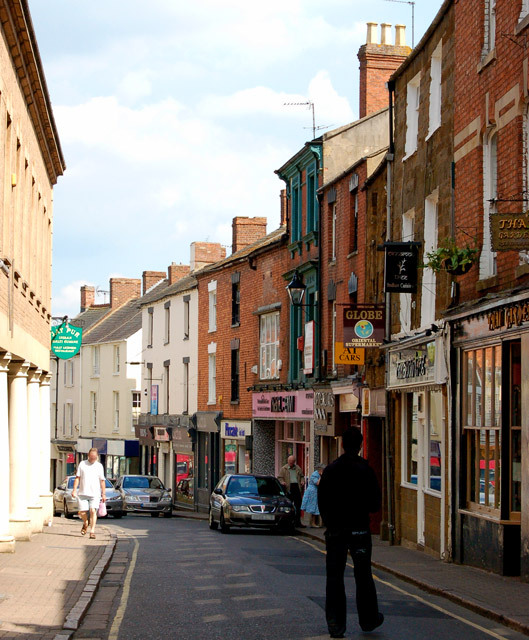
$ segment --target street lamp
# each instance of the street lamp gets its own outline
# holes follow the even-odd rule
[[[303,282],[300,275],[297,270],[295,270],[291,281],[286,287],[290,300],[292,305],[296,307],[302,305],[303,300],[306,289],[306,286]]]

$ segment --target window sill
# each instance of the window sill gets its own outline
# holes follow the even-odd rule
[[[305,244],[307,249],[309,249],[311,244],[313,244],[316,248],[318,245],[318,235],[317,231],[312,231],[305,235],[302,239],[302,240]]]
[[[151,349],[153,345],[152,344],[148,344],[147,347],[149,349]]]
[[[294,257],[295,253],[302,254],[302,240],[298,240],[291,243],[291,244],[287,246],[287,250],[291,252],[291,257]]]
[[[520,278],[528,274],[529,274],[529,264],[527,263],[523,263],[525,264],[518,265],[515,270],[515,276],[516,278]]]
[[[230,405],[235,406],[233,405],[238,405],[240,404],[240,400],[230,400]]]
[[[240,327],[240,322],[236,322],[231,324],[231,328],[236,328]]]
[[[214,406],[216,405],[216,401],[208,401],[207,404],[207,406]]]
[[[120,374],[120,372],[113,372],[113,374],[111,375],[115,376],[119,376]]]
[[[521,19],[515,27],[514,31],[515,35],[519,35],[529,24],[529,13]]]
[[[496,49],[494,48],[485,56],[484,56],[478,64],[476,70],[478,74],[486,67],[494,61],[496,60]]]
[[[497,286],[499,282],[498,275],[494,275],[481,280],[476,283],[476,291],[481,291]]]
[[[441,123],[438,123],[432,131],[428,133],[428,134],[425,139],[425,142],[428,142],[440,128],[441,127]]]
[[[165,346],[171,343],[169,342],[171,341],[164,341],[164,346]]]
[[[441,496],[442,492],[438,490],[434,490],[429,488],[424,489],[424,493],[432,497],[439,499],[441,499]]]
[[[214,333],[218,330],[215,328],[210,328],[209,330],[208,328],[208,333]]]
[[[414,156],[417,151],[417,147],[405,155],[402,159],[402,161],[403,163],[409,159]]]
[[[334,256],[328,263],[328,267],[332,267],[336,266],[336,259]]]
[[[345,257],[348,259],[350,259],[357,256],[359,252],[358,253],[358,249],[352,251]]]
[[[184,336],[183,339],[184,341],[188,341],[189,340],[189,336],[187,335],[188,336]]]
[[[401,488],[409,489],[417,491],[418,490],[418,486],[415,484],[414,484],[407,482],[401,482]]]
[[[98,379],[100,376],[100,374],[92,374],[90,377],[94,379]]]
[[[486,510],[478,507],[475,508],[469,507],[457,510],[459,514],[481,518],[492,522],[501,523],[499,512],[499,509],[498,511],[490,509]]]

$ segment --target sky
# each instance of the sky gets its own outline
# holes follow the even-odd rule
[[[412,3],[389,0],[216,0],[28,0],[67,169],[54,188],[53,283],[52,315],[73,317],[79,312],[80,286],[87,283],[108,292],[110,276],[140,278],[144,270],[164,271],[172,262],[189,264],[190,244],[195,241],[219,242],[231,251],[231,226],[234,216],[267,217],[269,232],[279,227],[279,193],[284,184],[274,172],[312,138],[312,114],[309,107],[284,104],[313,102],[318,135],[358,119],[358,48],[366,42],[366,22],[405,24],[407,44],[412,45]],[[414,40],[416,45],[442,5],[441,0],[416,0]],[[95,302],[105,301],[101,292]]]

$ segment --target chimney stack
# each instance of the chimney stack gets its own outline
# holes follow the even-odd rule
[[[249,245],[253,244],[266,235],[267,218],[261,217],[250,218],[248,217],[234,217],[232,224],[232,253],[235,253]]]
[[[181,265],[183,264],[178,265],[173,262],[168,268],[169,285],[171,285],[188,275],[189,275],[190,271],[190,265]]]
[[[408,56],[412,49],[405,45],[405,25],[397,25],[395,29],[395,44],[391,45],[391,25],[387,23],[381,23],[381,43],[377,45],[377,23],[369,22],[367,26],[367,43],[359,48],[358,56],[360,63],[360,105],[359,116],[362,118],[383,108],[388,105],[388,95],[386,84],[390,77]]]
[[[166,273],[157,271],[144,271],[142,275],[143,286],[142,289],[142,296],[153,286],[158,283],[162,280],[166,278]]]
[[[95,286],[83,285],[80,289],[80,311],[83,312],[94,305],[95,299]]]
[[[226,257],[226,249],[219,243],[197,242],[191,243],[190,260],[190,272],[192,273],[202,268],[207,265],[220,261]]]
[[[123,278],[110,278],[110,305],[111,309],[115,309],[135,298],[139,298],[141,295],[141,279]]]

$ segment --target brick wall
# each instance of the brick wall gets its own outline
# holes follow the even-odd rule
[[[166,278],[166,273],[158,271],[144,271],[142,275],[142,294],[145,294],[148,289],[162,280]]]
[[[235,253],[249,245],[254,243],[266,235],[267,219],[263,217],[257,217],[253,218],[245,217],[234,217],[232,224],[232,253]]]
[[[198,242],[193,242],[191,245],[190,271],[193,272],[207,265],[209,265],[221,260],[226,257],[226,249],[218,243]]]
[[[95,286],[83,285],[80,289],[80,311],[82,312],[89,308],[93,306],[95,301]]]
[[[121,278],[110,278],[110,305],[111,309],[115,309],[121,306],[130,300],[141,297],[141,279]]]
[[[173,262],[168,268],[169,285],[173,284],[182,278],[187,276],[190,272],[190,265],[184,265],[180,264],[178,265]]]

